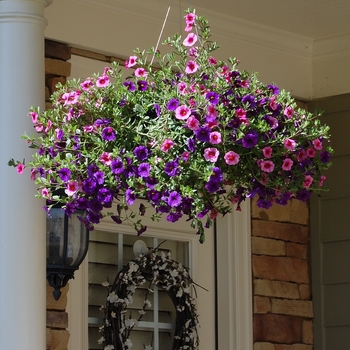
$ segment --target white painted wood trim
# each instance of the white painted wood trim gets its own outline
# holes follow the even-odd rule
[[[217,267],[218,319],[218,333],[219,349],[241,350],[253,350],[253,321],[252,298],[252,279],[251,256],[251,224],[250,201],[248,200],[241,204],[242,211],[228,214],[223,218],[217,220]]]

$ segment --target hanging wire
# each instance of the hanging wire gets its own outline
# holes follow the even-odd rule
[[[155,55],[158,50],[159,45],[161,38],[163,34],[164,29],[169,15],[173,0],[171,0],[164,20],[163,25],[161,29],[155,49],[155,51],[154,53],[150,64],[152,65],[155,57]]]

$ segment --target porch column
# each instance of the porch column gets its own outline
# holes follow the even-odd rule
[[[45,245],[45,218],[41,201],[34,198],[35,184],[30,180],[28,168],[23,175],[18,175],[15,168],[7,166],[9,158],[30,161],[31,153],[21,135],[24,131],[30,134],[34,132],[30,119],[27,115],[29,106],[35,105],[44,107],[44,30],[46,23],[44,16],[44,8],[50,4],[53,0],[1,0],[0,5],[0,171],[0,336],[1,349],[19,349],[42,350],[46,349],[46,318],[45,314],[46,304],[45,271],[46,258]]]

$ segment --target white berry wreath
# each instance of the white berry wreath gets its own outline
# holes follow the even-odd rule
[[[175,307],[176,313],[176,324],[173,343],[171,350],[193,350],[198,349],[199,341],[197,330],[199,323],[194,299],[191,294],[195,284],[192,280],[189,274],[189,269],[171,258],[171,254],[160,251],[159,247],[149,251],[147,254],[141,255],[128,263],[117,275],[112,285],[107,283],[108,291],[108,295],[106,305],[104,309],[105,315],[104,324],[100,329],[103,334],[99,342],[104,345],[104,350],[127,350],[131,349],[132,345],[130,338],[130,333],[142,318],[146,311],[151,305],[147,298],[149,293],[153,292],[153,287],[156,286],[166,291],[170,297]],[[127,315],[127,308],[133,303],[133,295],[138,287],[143,285],[147,282],[151,283],[146,290],[144,302],[137,319]],[[153,349],[150,345],[144,346],[144,349]]]

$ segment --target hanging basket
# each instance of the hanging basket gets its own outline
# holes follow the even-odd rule
[[[320,124],[318,116],[299,108],[289,93],[272,84],[262,84],[254,74],[238,70],[238,59],[230,58],[227,62],[219,60],[214,56],[219,44],[210,40],[210,30],[207,20],[189,9],[185,17],[186,25],[184,38],[176,34],[164,42],[171,52],[163,54],[158,50],[136,51],[124,64],[129,71],[127,77],[123,78],[118,64],[114,63],[103,72],[80,81],[73,80],[59,86],[51,98],[52,109],[41,113],[36,107],[29,112],[38,136],[23,135],[27,143],[37,150],[29,164],[32,178],[38,186],[38,197],[51,199],[55,190],[64,189],[68,198],[54,198],[62,202],[68,215],[77,210],[85,210],[84,224],[90,229],[108,214],[116,223],[129,222],[139,235],[147,229],[142,216],[147,215],[156,221],[163,215],[170,222],[176,222],[184,216],[203,242],[205,228],[210,227],[217,215],[225,215],[247,198],[256,197],[258,207],[269,208],[275,203],[282,205],[295,198],[306,202],[312,193],[324,191],[324,172],[330,165],[329,127]],[[20,174],[26,167],[23,162],[12,160],[8,163],[15,166]],[[134,206],[136,198],[144,198],[145,202],[139,207]]]

